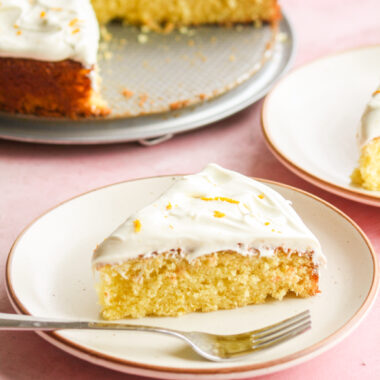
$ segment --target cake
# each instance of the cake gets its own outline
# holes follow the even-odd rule
[[[155,201],[139,210],[132,215],[95,249],[92,262],[103,319],[137,318],[147,316],[176,316],[191,312],[206,312],[266,302],[271,299],[282,300],[288,293],[305,298],[319,293],[319,268],[325,261],[319,242],[297,214],[288,201],[267,185],[211,163],[200,173],[181,177]]]
[[[99,94],[99,85],[96,70],[96,63],[99,34],[98,24],[93,10],[88,0],[31,0],[1,0],[0,5],[0,110],[13,113],[20,113],[44,116],[64,116],[72,118],[80,116],[96,116],[108,114],[109,110]]]
[[[181,26],[203,24],[228,24],[240,22],[265,21],[274,22],[279,18],[279,8],[276,0],[150,0],[62,0],[1,0],[0,5],[0,111],[45,116],[77,118],[78,117],[101,116],[109,114],[110,110],[99,92],[99,77],[97,71],[97,56],[99,36],[99,22],[103,24],[115,19],[120,19],[130,24],[141,25],[158,30]]]
[[[361,186],[365,189],[375,191],[380,191],[380,86],[373,94],[362,116],[361,122],[358,135],[358,139],[360,150],[359,167],[355,169],[351,176],[352,182],[357,185]]]
[[[154,29],[161,30],[163,26],[182,26],[206,24],[224,24],[243,23],[255,21],[266,21],[271,22],[277,20],[280,14],[279,8],[276,0],[175,0],[91,0],[100,23],[106,23],[114,19],[121,19],[130,24],[140,25],[142,24]]]

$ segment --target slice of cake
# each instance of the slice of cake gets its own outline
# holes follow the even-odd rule
[[[198,311],[206,312],[221,309],[230,309],[251,304],[262,303],[271,298],[280,300],[289,293],[302,297],[318,294],[319,266],[325,261],[318,240],[305,225],[286,199],[266,185],[237,173],[211,164],[198,174],[181,177],[163,194],[156,201],[133,214],[95,250],[93,257],[93,267],[98,278],[97,289],[102,310],[102,316],[106,319],[135,318],[147,316],[176,316],[186,313]]]
[[[358,135],[358,140],[361,151],[359,162],[359,167],[355,169],[351,176],[352,182],[368,190],[380,191],[380,86],[372,95],[370,102],[368,104],[362,117]]]
[[[108,114],[109,110],[99,94],[99,88],[96,70],[96,63],[99,35],[99,29],[95,14],[88,0],[1,0],[0,5],[0,111],[48,116],[64,116],[74,118],[81,116],[95,116]]]
[[[156,30],[169,30],[175,26],[217,23],[228,24],[239,22],[265,21],[273,22],[279,19],[280,14],[277,0],[151,0],[13,0],[1,0],[0,5],[0,111],[45,116],[60,116],[73,118],[93,116],[103,116],[109,114],[110,110],[100,96],[96,64],[98,47],[99,33],[98,19],[102,24],[119,18],[131,24],[143,25]]]

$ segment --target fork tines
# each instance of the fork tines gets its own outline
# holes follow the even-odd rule
[[[256,351],[271,347],[278,344],[288,340],[296,336],[301,334],[311,328],[311,321],[309,309],[290,318],[284,320],[280,322],[255,331],[252,335],[252,350]]]

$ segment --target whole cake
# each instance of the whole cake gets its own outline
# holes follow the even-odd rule
[[[98,19],[102,24],[114,19],[121,19],[128,23],[147,26],[152,29],[159,29],[164,25],[176,26],[217,23],[224,24],[261,20],[270,22],[279,19],[279,9],[276,0],[139,0],[1,0],[0,5],[0,111],[48,116],[81,117],[105,115],[111,111],[100,97],[96,64],[99,38]]]
[[[268,186],[232,171],[211,164],[198,174],[181,177],[163,194],[155,201],[132,215],[95,250],[93,257],[93,267],[98,279],[97,288],[103,317],[110,320],[128,317],[136,318],[147,316],[174,316],[197,311],[206,312],[221,309],[230,309],[251,304],[262,303],[271,298],[280,300],[289,293],[302,297],[312,296],[319,292],[319,266],[325,262],[318,240],[305,225],[286,199]]]
[[[380,191],[380,86],[373,94],[364,112],[362,117],[358,135],[358,140],[361,153],[359,161],[359,167],[354,170],[351,177],[353,183],[359,185],[368,190]]]

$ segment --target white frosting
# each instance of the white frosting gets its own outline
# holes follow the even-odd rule
[[[285,250],[295,250],[300,253],[313,252],[314,262],[318,264],[326,263],[319,242],[298,216],[288,201],[270,187],[235,172],[224,169],[214,164],[210,164],[198,174],[181,177],[156,201],[132,215],[94,251],[93,264],[121,263],[129,259],[178,249],[189,261],[204,254],[226,250],[233,250],[245,255],[258,253],[263,256],[273,255],[276,248],[281,247]],[[140,230],[136,229],[136,221],[141,224]]]
[[[98,47],[99,35],[99,29],[95,14],[89,0],[0,0],[0,57],[28,58],[49,61],[59,61],[67,59],[72,59],[79,62],[88,67],[95,64]]]
[[[365,110],[361,119],[361,124],[359,129],[358,138],[359,145],[362,147],[375,138],[380,137],[380,86],[374,93]]]

